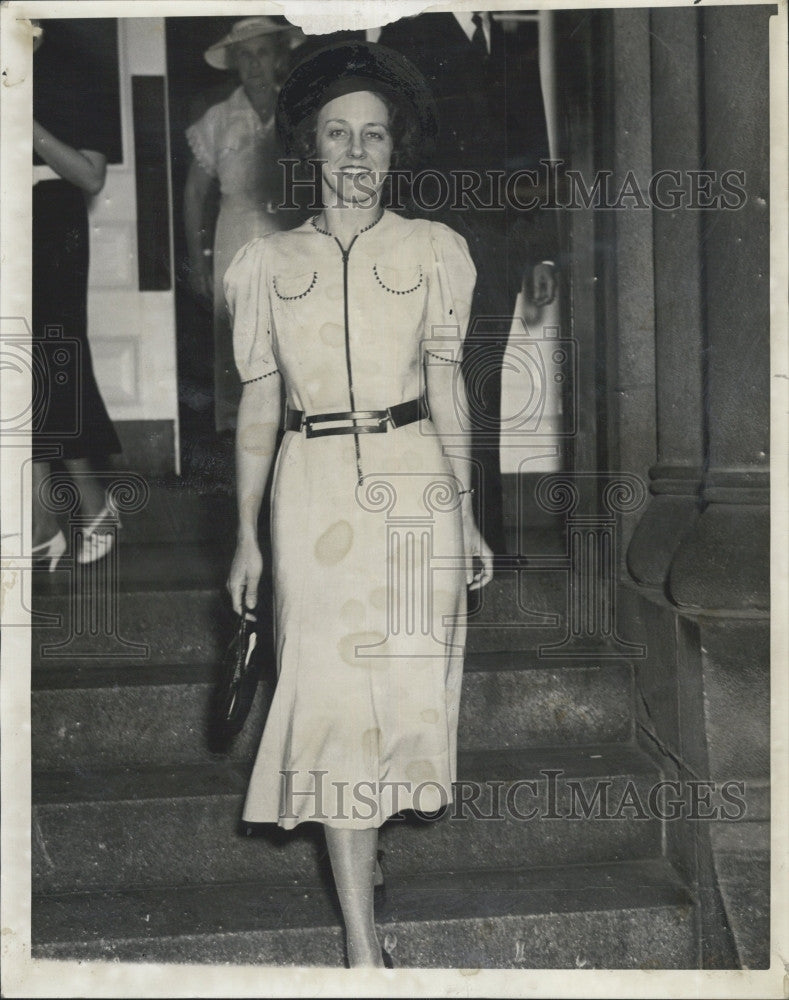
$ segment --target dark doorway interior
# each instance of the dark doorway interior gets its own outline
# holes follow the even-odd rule
[[[237,84],[235,75],[214,69],[205,62],[203,55],[206,48],[227,33],[237,17],[185,17],[166,19],[166,33],[174,240],[178,383],[182,475],[187,483],[194,481],[201,491],[213,488],[230,489],[231,462],[226,448],[219,448],[213,428],[213,343],[211,302],[200,302],[189,287],[189,265],[185,237],[183,206],[184,187],[192,155],[184,132],[209,106],[226,98]]]

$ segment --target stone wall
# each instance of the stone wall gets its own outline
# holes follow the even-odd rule
[[[768,39],[770,6],[615,11],[612,18],[612,168],[620,178],[627,169],[647,179],[660,170],[680,171],[679,190],[705,204],[721,196],[724,171],[741,171],[744,196],[726,197],[733,207],[708,207],[623,211],[614,219],[615,295],[609,298],[608,408],[610,466],[650,479],[650,502],[625,528],[629,543],[620,603],[630,639],[647,643],[648,655],[639,667],[638,696],[642,737],[664,761],[666,773],[682,780],[742,781],[747,812],[737,821],[667,822],[667,849],[695,886],[699,900],[704,968],[769,965],[769,480],[769,124]]]

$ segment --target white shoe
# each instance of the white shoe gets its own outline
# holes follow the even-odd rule
[[[114,544],[116,530],[120,528],[121,524],[114,509],[110,504],[106,504],[100,513],[82,534],[81,546],[77,556],[77,562],[81,564],[89,564],[104,558],[111,550]],[[110,517],[114,519],[104,526],[103,524]]]
[[[37,560],[49,559],[49,572],[54,572],[60,559],[66,551],[67,545],[66,539],[62,530],[58,530],[56,534],[47,541],[33,547],[30,554]]]

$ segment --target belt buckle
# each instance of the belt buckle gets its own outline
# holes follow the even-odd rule
[[[390,423],[393,428],[394,424],[389,407],[382,411],[377,411],[377,415],[366,419],[373,419],[377,421],[377,427],[369,427],[369,432],[375,432],[384,433],[388,432]]]
[[[371,433],[384,432],[388,430],[387,423],[392,419],[388,408],[386,411],[356,411],[354,416],[334,413],[320,414],[304,417],[304,430],[307,438],[345,434]],[[336,424],[345,424],[345,426],[336,426],[326,427],[314,426],[327,423]],[[360,426],[358,421],[367,421]]]
[[[302,429],[306,438],[311,438],[315,436],[320,436],[327,432],[315,428],[313,419],[305,414],[302,424]]]

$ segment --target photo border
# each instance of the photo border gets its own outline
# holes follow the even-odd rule
[[[34,960],[30,956],[31,763],[30,758],[30,630],[4,627],[0,654],[1,808],[2,866],[0,870],[0,957],[4,997],[179,997],[317,995],[396,996],[705,997],[784,997],[789,966],[789,912],[786,905],[789,768],[787,758],[789,707],[789,645],[785,613],[789,603],[789,465],[789,355],[787,351],[787,240],[789,213],[787,202],[787,4],[782,0],[770,25],[771,135],[771,590],[772,773],[771,969],[744,971],[433,970],[401,969],[383,976],[376,972],[258,966],[204,966]],[[27,17],[157,17],[249,15],[251,3],[173,0],[165,4],[148,0],[96,0],[89,5],[71,0],[10,0],[2,5],[0,39],[2,138],[0,145],[0,318],[30,316],[31,205],[30,150],[32,35],[18,20]],[[281,13],[307,31],[370,27],[427,9],[427,3],[366,0],[363,13],[353,0],[292,1],[280,3],[254,3],[254,13]],[[30,537],[30,514],[20,508],[19,497],[29,494],[29,438],[0,446],[2,524]],[[30,574],[3,563],[0,588],[5,626],[26,624],[22,608],[30,606]],[[534,2],[528,4],[487,2],[485,9],[586,9],[689,6],[671,2]],[[0,403],[4,417],[22,401],[6,392]],[[704,7],[740,5],[729,1],[704,2]],[[473,2],[428,9],[474,8]]]

